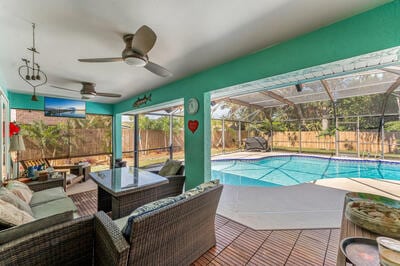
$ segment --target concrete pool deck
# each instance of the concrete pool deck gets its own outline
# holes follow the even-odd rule
[[[350,191],[372,193],[400,200],[400,181],[367,179],[361,178],[331,178],[292,186],[276,187],[242,187],[229,185],[225,185],[217,212],[221,215],[229,218],[257,230],[297,229],[326,228],[336,228],[340,227],[343,205],[344,195]],[[211,159],[256,159],[269,156],[296,154],[294,153],[262,152],[239,152],[214,156]]]

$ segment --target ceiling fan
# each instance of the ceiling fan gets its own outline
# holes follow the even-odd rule
[[[113,97],[117,98],[122,96],[120,94],[110,93],[96,92],[95,87],[95,83],[87,82],[81,82],[83,87],[82,88],[80,91],[81,96],[82,94],[82,99],[91,99],[97,96],[108,97]],[[76,92],[80,92],[79,91],[61,87],[57,86],[51,85],[51,87],[68,91]]]
[[[102,58],[82,59],[78,59],[78,61],[83,62],[93,63],[114,62],[118,62],[123,61],[129,65],[134,65],[138,67],[143,67],[155,74],[164,77],[169,77],[173,74],[163,67],[153,62],[149,61],[148,53],[153,47],[156,41],[157,37],[153,30],[149,26],[143,25],[137,30],[135,34],[126,34],[123,36],[123,40],[125,43],[125,48],[122,52],[122,57]]]

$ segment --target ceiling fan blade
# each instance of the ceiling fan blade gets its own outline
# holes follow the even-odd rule
[[[141,55],[145,55],[151,50],[154,45],[156,41],[157,37],[153,30],[149,27],[145,25],[141,26],[136,32],[133,37],[132,44],[132,49],[141,54]]]
[[[145,68],[153,73],[163,77],[168,77],[172,76],[172,73],[168,71],[168,70],[161,66],[150,61],[143,67]]]
[[[119,62],[124,60],[120,57],[115,57],[117,58],[100,58],[84,59],[78,59],[79,62],[96,63],[109,62]]]
[[[60,98],[75,99],[80,99],[80,97],[78,96],[75,97],[73,96],[68,95],[68,96],[58,94],[48,93],[43,93],[39,94],[35,94],[38,96],[38,95],[48,97]]]
[[[51,87],[63,90],[75,92],[79,92],[80,91],[65,88],[56,86],[54,85],[50,85]]]
[[[106,93],[96,92],[96,96],[111,97],[121,97],[121,95],[119,94],[110,93]]]

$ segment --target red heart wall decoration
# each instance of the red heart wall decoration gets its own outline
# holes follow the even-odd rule
[[[199,125],[199,124],[198,120],[189,120],[188,123],[188,127],[190,131],[194,134],[194,133],[197,129]]]

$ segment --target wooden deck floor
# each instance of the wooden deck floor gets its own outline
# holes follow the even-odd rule
[[[340,229],[298,230],[274,230],[272,231],[254,230],[224,217],[217,215],[216,220],[216,232],[217,242],[216,246],[211,249],[196,261],[192,265],[298,265],[302,266],[319,265],[336,265],[336,258],[337,254]],[[97,191],[87,192],[76,194],[70,196],[78,207],[78,211],[80,215],[88,215],[96,212],[97,208]]]

